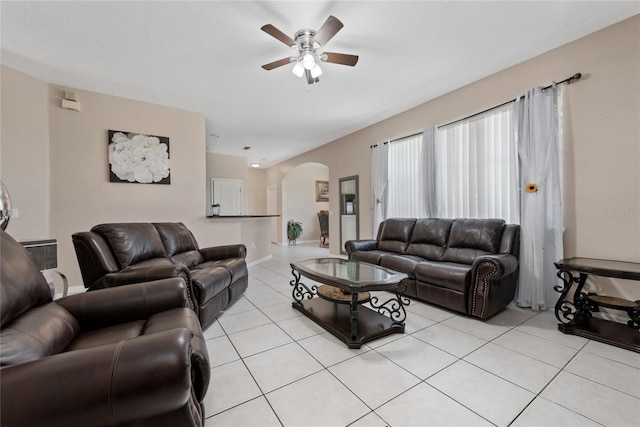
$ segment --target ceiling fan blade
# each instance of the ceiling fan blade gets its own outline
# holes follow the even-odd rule
[[[292,58],[287,57],[264,65],[262,65],[262,68],[266,70],[271,70],[281,66],[286,65],[290,63]]]
[[[260,28],[268,34],[290,47],[296,45],[296,41],[272,25],[271,24],[267,24]]]
[[[326,56],[325,62],[351,66],[355,66],[358,61],[359,57],[356,55],[344,54],[340,53],[328,52],[323,52],[322,57]]]
[[[313,40],[322,46],[326,44],[344,25],[340,20],[335,17],[331,15],[327,19],[324,23],[316,33]]]

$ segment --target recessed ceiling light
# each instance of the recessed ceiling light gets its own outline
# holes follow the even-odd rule
[[[262,165],[259,163],[252,163],[249,165],[253,168],[258,168]]]

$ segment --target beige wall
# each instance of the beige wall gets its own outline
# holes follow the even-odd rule
[[[9,189],[15,207],[20,209],[20,218],[11,221],[7,230],[15,238],[56,238],[58,242],[58,268],[68,276],[71,287],[82,284],[71,240],[71,233],[88,229],[97,223],[123,221],[182,221],[193,231],[201,246],[243,242],[249,249],[253,239],[245,234],[255,226],[212,223],[205,221],[206,203],[205,122],[202,114],[75,89],[81,108],[80,112],[61,109],[60,102],[65,88],[47,84],[3,66],[2,71],[2,114],[1,177]],[[107,132],[113,129],[166,136],[170,138],[171,185],[110,183],[108,176]],[[269,255],[270,244],[259,239],[257,250],[249,250],[247,262]]]
[[[205,208],[205,162],[203,156],[205,149],[205,119],[201,114],[86,91],[74,90],[81,105],[81,112],[62,109],[60,104],[65,88],[50,85],[49,94],[49,109],[51,164],[51,235],[58,239],[59,268],[68,275],[72,285],[81,283],[71,237],[74,232],[90,229],[93,225],[104,222],[155,221],[181,221],[191,228],[201,245],[211,240],[204,218]],[[163,185],[109,182],[108,168],[107,133],[110,129],[165,136],[170,138],[171,185]]]
[[[265,177],[267,172],[263,169],[257,169],[249,168],[247,170],[246,185],[245,183],[247,200],[247,213],[250,215],[263,215],[267,214],[266,199],[267,199],[266,192],[266,184]]]
[[[276,184],[295,166],[312,160],[329,166],[331,194],[338,194],[338,177],[360,175],[360,231],[362,239],[371,237],[371,205],[370,144],[419,132],[425,127],[455,120],[515,98],[531,87],[550,84],[580,72],[585,77],[576,83],[565,87],[565,185],[564,192],[565,228],[565,255],[604,258],[640,262],[640,14],[629,19],[481,80],[307,153],[267,169],[267,184]],[[616,287],[618,291],[635,299],[640,297],[637,287],[630,287],[622,281],[600,281],[595,286]],[[339,216],[331,215],[330,228],[337,229]],[[330,203],[332,213],[338,212],[338,200],[334,197]],[[338,254],[337,244],[331,244],[331,253]]]
[[[6,230],[16,239],[39,238],[47,238],[50,234],[50,156],[49,151],[48,88],[47,84],[9,68],[2,66],[0,70],[1,99],[0,112],[0,178],[5,185],[12,199],[13,208],[19,210],[19,217],[11,219]]]

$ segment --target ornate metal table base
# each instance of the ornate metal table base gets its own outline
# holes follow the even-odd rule
[[[350,348],[358,349],[367,342],[395,333],[404,333],[406,314],[405,306],[409,304],[409,300],[402,295],[405,287],[403,284],[394,284],[395,296],[381,303],[377,296],[364,299],[358,297],[359,293],[345,293],[346,298],[329,298],[326,292],[319,293],[317,285],[308,286],[301,281],[301,274],[293,268],[292,273],[295,279],[290,282],[293,287],[292,294],[293,298],[292,307],[299,311],[342,341]],[[372,308],[362,305],[364,301],[368,302]]]
[[[603,276],[635,280],[639,280],[638,264],[580,258],[572,258],[555,263],[558,270],[557,276],[562,280],[562,284],[554,288],[560,295],[555,307],[556,318],[561,322],[557,327],[561,332],[584,337],[640,353],[640,301],[630,301],[614,297],[582,292],[589,273]],[[593,317],[593,313],[600,311],[600,306],[626,312],[629,318],[626,324]],[[567,299],[569,292],[576,284],[572,300]],[[574,275],[573,271],[578,271],[579,275]]]

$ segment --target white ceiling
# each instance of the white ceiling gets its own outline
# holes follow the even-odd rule
[[[324,144],[636,14],[640,12],[639,1],[473,1],[469,2],[433,1],[211,1],[140,2],[81,1],[17,2],[1,1],[1,62],[46,82],[200,112],[206,116],[207,151],[244,156],[267,167]],[[344,28],[325,46],[328,51],[360,55],[355,68],[325,63],[319,84],[311,85],[291,74],[291,64],[268,72],[260,65],[292,55],[288,47],[260,30],[268,22],[292,37],[297,30],[305,28],[317,30],[330,14],[344,22]]]

